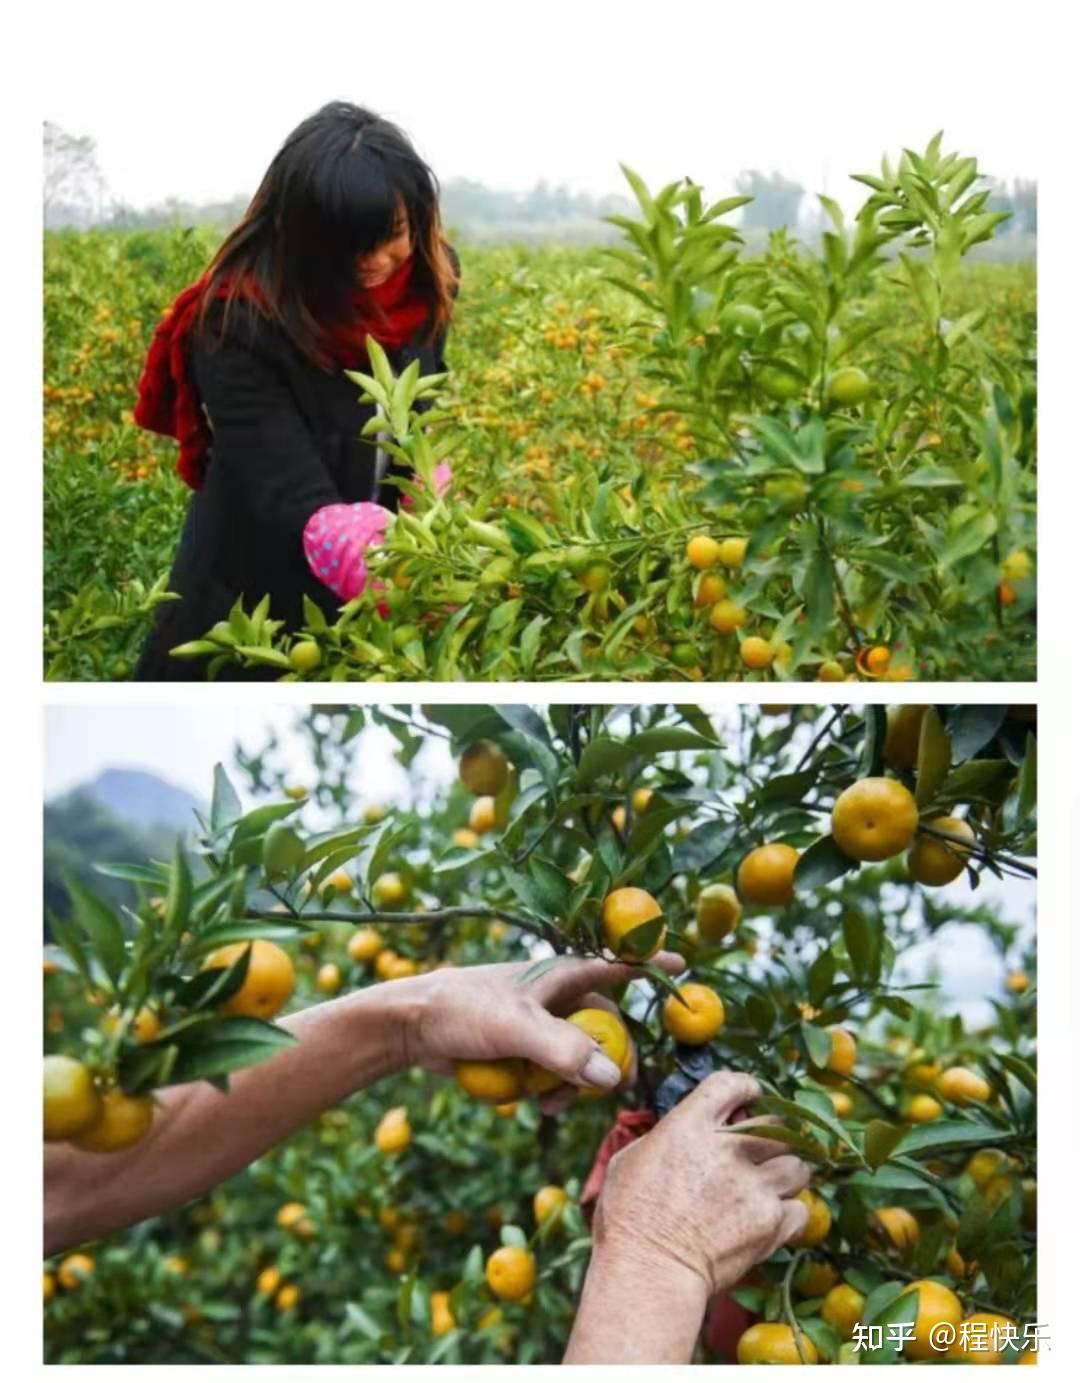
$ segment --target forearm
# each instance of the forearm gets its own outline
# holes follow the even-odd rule
[[[47,1145],[45,1157],[45,1254],[49,1255],[184,1204],[239,1171],[328,1108],[398,1069],[402,1063],[401,1022],[408,1005],[407,980],[391,985],[379,985],[280,1020],[299,1042],[264,1062],[231,1076],[228,1095],[203,1082],[161,1090],[153,1127],[145,1139],[126,1152],[93,1155],[64,1144]]]
[[[675,1264],[662,1269],[620,1255],[616,1250],[595,1249],[563,1364],[689,1364],[702,1327],[708,1296],[705,1280],[692,1271]]]

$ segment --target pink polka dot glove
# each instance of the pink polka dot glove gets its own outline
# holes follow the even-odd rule
[[[313,513],[305,526],[303,540],[305,556],[314,575],[345,602],[353,599],[364,590],[367,580],[367,567],[364,556],[368,547],[381,544],[393,514],[376,503],[360,502],[324,506]]]

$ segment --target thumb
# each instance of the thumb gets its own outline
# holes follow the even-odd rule
[[[534,1006],[531,1021],[522,1029],[519,1054],[561,1077],[564,1082],[607,1090],[614,1089],[622,1080],[620,1068],[606,1056],[591,1037],[573,1024],[552,1015],[538,1004]]]

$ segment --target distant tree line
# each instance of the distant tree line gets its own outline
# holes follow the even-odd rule
[[[442,218],[455,234],[478,241],[541,240],[588,243],[617,240],[621,234],[601,219],[612,214],[634,215],[636,205],[623,196],[596,197],[541,180],[529,191],[520,193],[498,190],[464,177],[442,183]],[[249,202],[248,194],[217,202],[193,203],[172,197],[153,207],[135,208],[109,198],[92,137],[74,136],[48,121],[45,125],[44,222],[46,229],[102,227],[121,229],[145,229],[198,224],[226,228],[238,222]],[[803,185],[778,173],[747,170],[736,176],[735,191],[754,200],[741,210],[741,226],[751,244],[762,243],[770,230],[786,226],[804,239],[814,239],[827,224],[818,200]],[[1037,224],[1037,187],[1035,181],[1019,179],[1011,183],[993,182],[988,208],[1012,213],[992,245],[978,247],[989,257],[1033,253]],[[1021,247],[1010,252],[1004,241]]]

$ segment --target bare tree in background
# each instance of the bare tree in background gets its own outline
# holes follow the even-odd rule
[[[95,140],[87,136],[75,136],[47,120],[44,125],[43,207],[45,228],[74,227],[85,228],[101,218],[106,196],[106,184],[98,166]]]

